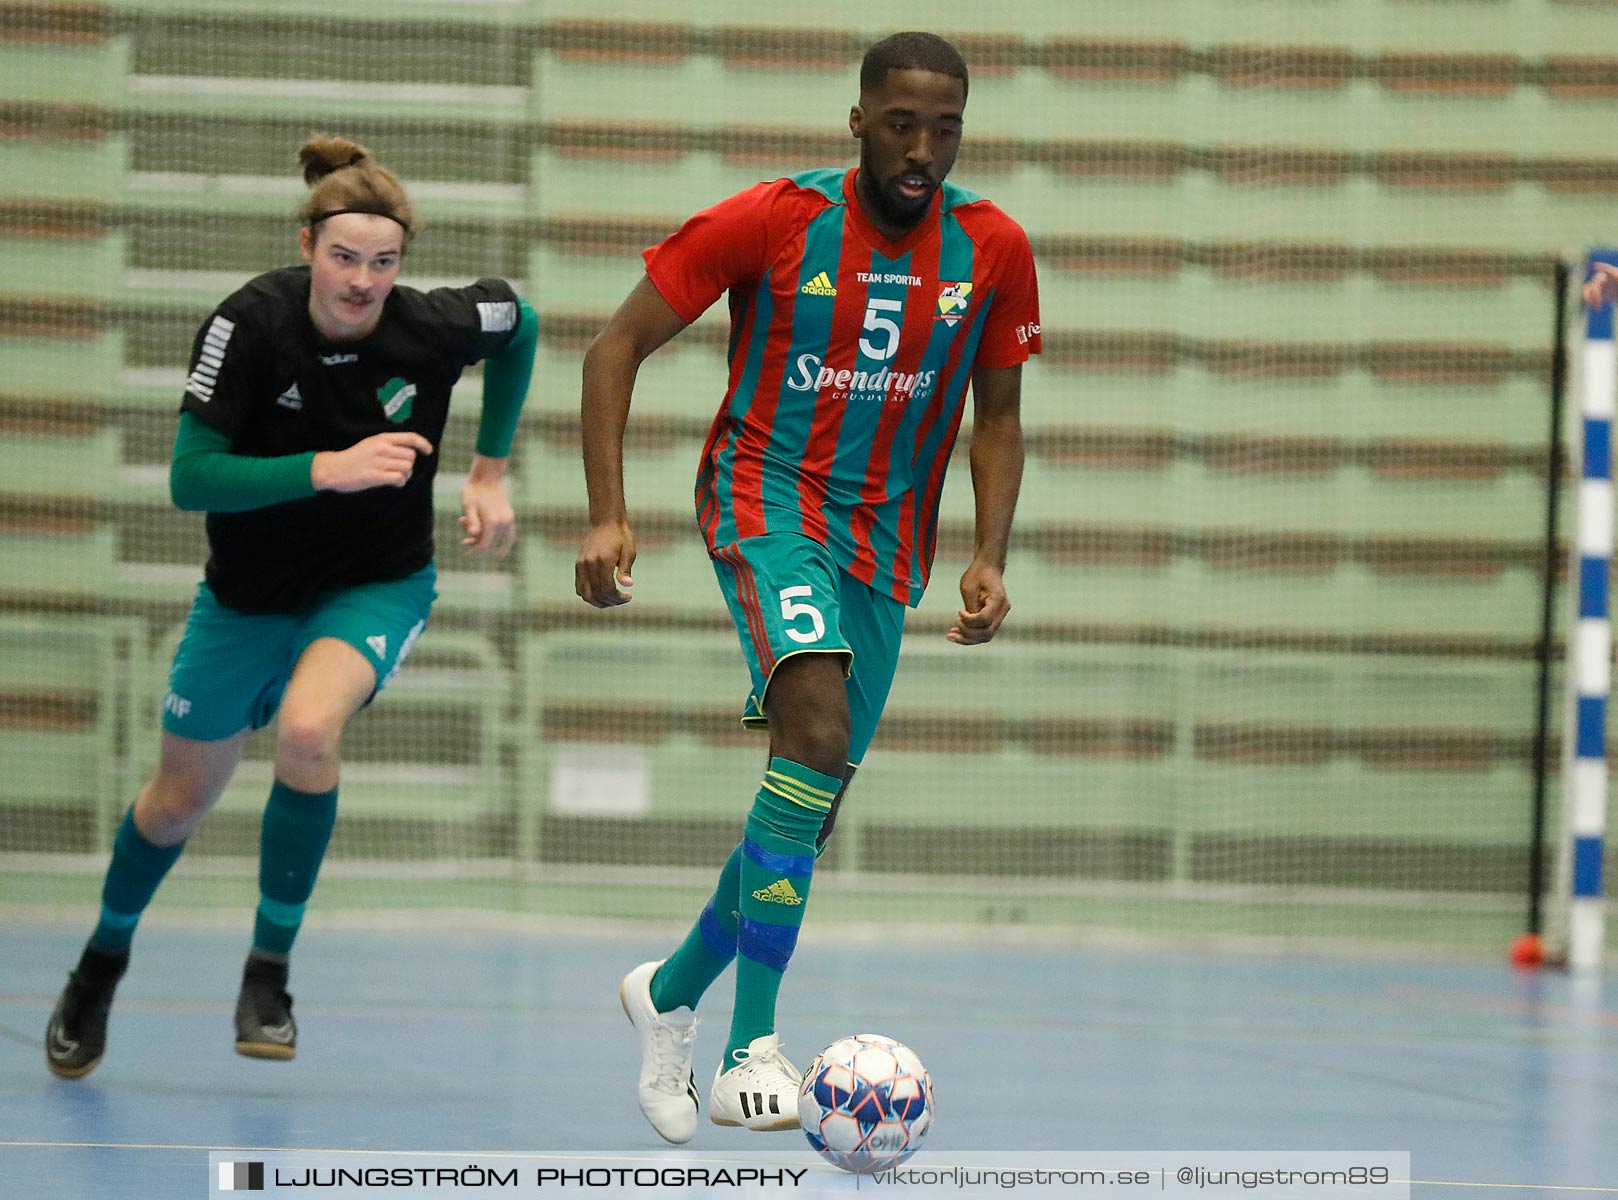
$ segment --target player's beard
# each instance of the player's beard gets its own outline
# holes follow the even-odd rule
[[[880,205],[886,209],[885,216],[896,225],[912,227],[918,224],[926,217],[938,186],[933,182],[927,192],[916,200],[911,200],[886,187],[879,189]]]
[[[876,184],[871,190],[873,201],[884,223],[903,228],[913,227],[926,217],[939,186],[938,182],[927,176],[931,185],[924,195],[912,201],[898,193],[899,180],[912,175],[920,177],[927,173],[907,168],[883,180],[872,168],[862,147],[861,171]]]

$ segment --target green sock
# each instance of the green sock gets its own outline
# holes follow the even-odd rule
[[[277,780],[272,789],[262,820],[260,870],[261,897],[256,916],[253,943],[254,950],[271,958],[289,954],[299,928],[333,829],[337,804],[337,790],[315,794],[298,791]]]
[[[776,1001],[781,979],[793,952],[807,902],[816,853],[816,837],[842,781],[786,759],[773,758],[746,822],[740,865],[736,995],[732,1024],[723,1062],[726,1069],[736,1065],[735,1053],[757,1038],[774,1032]]]
[[[737,900],[743,851],[739,843],[722,868],[717,887],[682,944],[655,973],[650,985],[653,1005],[659,1013],[665,1013],[682,1006],[695,1009],[703,994],[736,955],[737,929]]]
[[[135,826],[132,807],[126,813],[116,833],[111,861],[105,877],[100,918],[90,940],[93,945],[108,951],[128,951],[138,920],[163,879],[183,850],[185,842],[168,847],[158,847],[147,841]]]

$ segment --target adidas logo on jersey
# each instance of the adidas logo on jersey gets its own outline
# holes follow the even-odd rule
[[[385,659],[386,655],[386,637],[383,635],[372,635],[365,639],[367,644],[373,651],[379,659]]]
[[[803,904],[803,899],[792,886],[789,880],[782,878],[766,888],[755,890],[752,894],[753,898],[760,901],[778,903],[794,906]]]
[[[821,271],[800,289],[801,293],[814,296],[835,297],[837,293],[836,289],[826,271]]]
[[[303,406],[302,398],[298,385],[295,381],[288,389],[277,398],[277,405],[293,410],[301,410]]]

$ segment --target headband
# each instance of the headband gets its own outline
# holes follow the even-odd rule
[[[349,208],[342,208],[323,212],[309,219],[308,227],[312,229],[321,222],[331,217],[348,214],[376,215],[384,217],[397,222],[406,233],[410,232],[410,225],[394,214],[365,209]]]

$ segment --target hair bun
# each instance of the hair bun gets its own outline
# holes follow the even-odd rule
[[[356,165],[369,158],[369,152],[361,145],[345,138],[320,135],[313,135],[299,148],[298,155],[305,183],[311,186],[333,172],[342,168]]]

